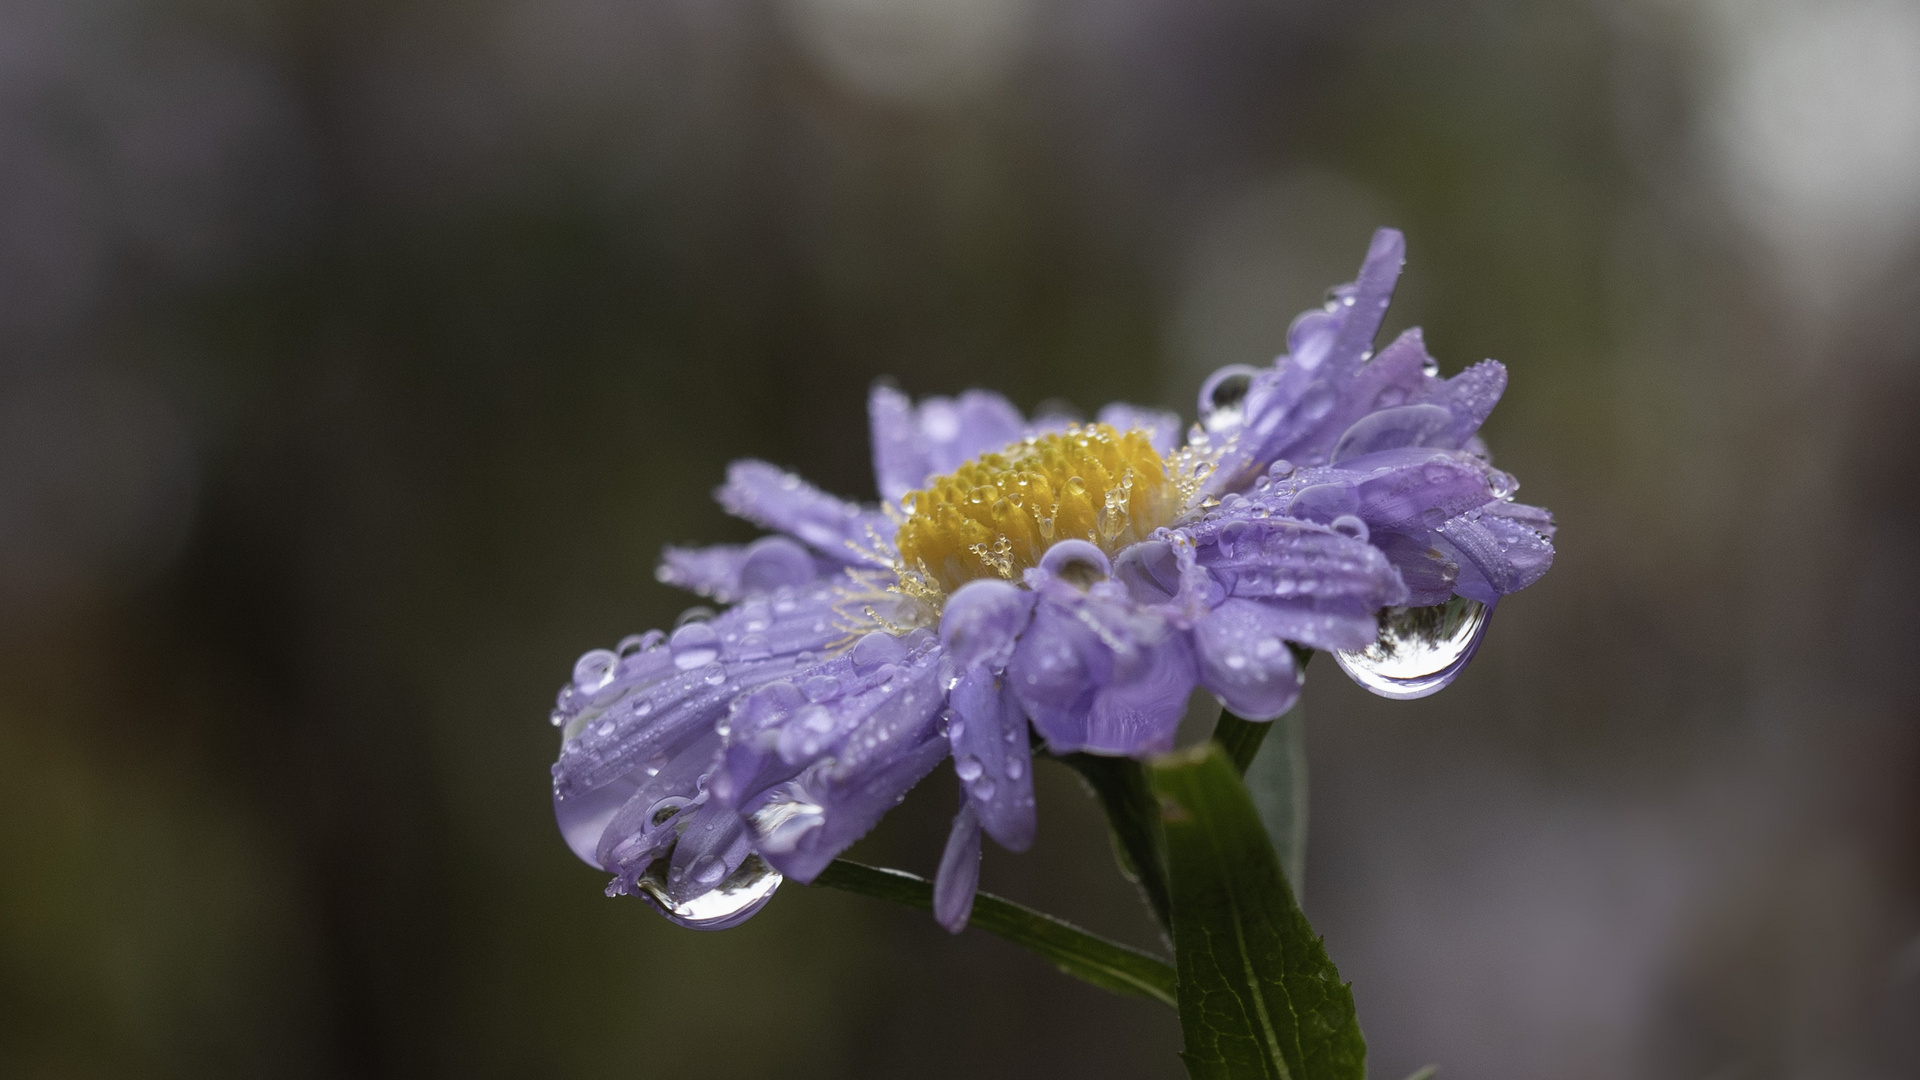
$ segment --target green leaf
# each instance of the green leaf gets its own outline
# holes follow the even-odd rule
[[[1143,764],[1132,759],[1075,753],[1054,758],[1076,771],[1100,801],[1111,828],[1116,857],[1124,874],[1138,885],[1163,932],[1171,933],[1170,910],[1164,856],[1160,849],[1157,806]]]
[[[969,924],[1031,950],[1063,972],[1110,991],[1147,997],[1175,1006],[1175,970],[1164,961],[1145,952],[1101,938],[1064,921],[988,893],[977,892]],[[932,907],[932,882],[905,871],[873,867],[843,859],[832,862],[812,883],[926,910]]]
[[[1226,710],[1222,710],[1212,737],[1226,750],[1237,771],[1244,775],[1257,756],[1272,727],[1272,722],[1258,722],[1245,720]]]
[[[1273,847],[1228,753],[1212,741],[1153,762],[1150,779],[1160,805],[1179,979],[1178,1002],[1189,1074],[1198,1080],[1363,1080],[1365,1045],[1356,1020],[1352,996],[1292,897]]]
[[[1303,703],[1297,702],[1290,711],[1269,723],[1258,726],[1270,729],[1249,767],[1242,769],[1245,784],[1275,850],[1297,902],[1304,896],[1304,876],[1307,840],[1308,798]],[[1226,727],[1229,715],[1222,715],[1221,725]]]

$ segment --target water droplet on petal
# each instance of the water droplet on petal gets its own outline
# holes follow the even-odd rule
[[[577,660],[573,673],[574,686],[581,692],[591,694],[605,687],[613,680],[618,662],[618,657],[614,652],[603,649],[595,649],[584,654]]]
[[[1199,412],[1202,429],[1207,433],[1215,433],[1241,425],[1244,418],[1244,403],[1258,370],[1248,365],[1230,365],[1215,372],[1202,387],[1199,400]]]
[[[997,785],[991,777],[982,776],[970,783],[969,792],[975,798],[984,802],[992,799],[997,790]]]
[[[1335,657],[1341,668],[1361,686],[1383,697],[1412,700],[1433,694],[1454,680],[1470,659],[1483,638],[1492,608],[1479,602],[1456,596],[1443,605],[1413,608],[1389,608],[1381,611],[1379,638],[1362,650],[1336,650]]]
[[[955,764],[956,775],[964,782],[971,782],[983,775],[984,769],[981,762],[977,758],[970,756],[966,756],[957,760]]]
[[[748,815],[748,825],[758,849],[778,855],[791,852],[805,836],[824,824],[825,809],[813,800],[799,783],[790,781],[775,788],[767,801]]]
[[[700,930],[719,930],[738,925],[764,907],[784,878],[756,854],[749,854],[735,871],[706,892],[683,902],[675,903],[668,898],[667,891],[651,869],[636,882],[640,893],[668,920],[686,928]],[[655,867],[662,865],[666,860],[656,860]],[[700,870],[696,864],[695,876],[697,881]],[[724,861],[719,866],[724,873]]]
[[[1335,531],[1350,538],[1364,542],[1368,540],[1370,535],[1369,528],[1363,520],[1357,516],[1348,514],[1336,517],[1329,525]]]
[[[701,856],[693,865],[692,872],[693,879],[702,884],[711,885],[717,883],[726,873],[725,859],[717,855],[709,854]]]
[[[696,605],[688,608],[679,614],[675,623],[676,629],[693,623],[710,621],[716,616],[714,610],[708,607]]]
[[[1268,475],[1275,479],[1280,479],[1291,475],[1295,470],[1294,464],[1285,458],[1275,460],[1269,467]]]
[[[899,639],[883,631],[874,631],[862,637],[852,650],[851,657],[856,669],[864,672],[880,665],[897,662],[906,656],[906,649]]]
[[[1005,764],[1004,771],[1009,779],[1017,781],[1024,775],[1025,769],[1024,762],[1018,758],[1011,758]]]
[[[713,627],[706,623],[697,621],[683,624],[675,630],[669,641],[675,667],[683,672],[703,667],[716,661],[719,655],[719,638]]]
[[[832,698],[840,692],[840,681],[832,675],[818,675],[807,678],[799,684],[802,693],[809,701],[817,702]]]

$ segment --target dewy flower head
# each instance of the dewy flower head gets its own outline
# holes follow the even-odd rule
[[[1355,681],[1386,697],[1420,697],[1449,683],[1476,649],[1496,601],[1538,579],[1552,561],[1550,515],[1513,502],[1514,479],[1492,467],[1476,432],[1504,390],[1505,368],[1490,360],[1444,380],[1413,329],[1374,355],[1372,346],[1404,257],[1400,233],[1380,230],[1356,281],[1295,321],[1285,354],[1268,368],[1223,368],[1202,387],[1199,422],[1180,445],[1173,415],[1112,404],[1090,425],[1024,417],[1002,397],[981,391],[914,404],[897,390],[877,386],[869,401],[880,508],[842,501],[765,462],[735,462],[716,497],[727,510],[772,531],[754,544],[666,550],[658,576],[726,605],[718,614],[691,608],[671,635],[657,631],[581,656],[552,716],[564,739],[553,773],[556,812],[565,838],[583,860],[614,875],[609,893],[639,893],[679,924],[715,930],[749,918],[786,876],[809,882],[943,760],[951,757],[962,801],[935,886],[935,915],[952,930],[968,920],[983,830],[1009,850],[1025,850],[1036,829],[1029,728],[1050,752],[1142,756],[1168,751],[1192,691],[1202,686],[1240,717],[1268,721],[1293,705],[1302,679],[1289,644],[1332,651]]]

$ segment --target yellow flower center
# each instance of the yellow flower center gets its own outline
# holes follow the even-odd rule
[[[997,453],[987,453],[902,498],[906,519],[896,536],[903,590],[933,600],[969,581],[990,576],[1017,580],[1022,570],[1035,565],[1051,544],[1064,539],[1087,539],[1111,556],[1175,520],[1194,488],[1192,469],[1183,454],[1164,461],[1143,431],[1119,432],[1107,424],[1077,425],[1062,433],[1032,436]]]

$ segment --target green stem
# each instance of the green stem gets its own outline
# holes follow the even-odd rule
[[[1077,772],[1099,800],[1110,825],[1117,858],[1124,873],[1138,885],[1163,933],[1171,933],[1171,906],[1159,830],[1158,808],[1142,763],[1133,759],[1074,753],[1054,758]]]
[[[986,892],[976,894],[969,924],[1035,952],[1063,972],[1110,991],[1147,997],[1175,1007],[1175,970],[1163,960],[1144,952],[1094,935],[1064,921]],[[843,859],[833,861],[812,883],[925,910],[932,910],[932,882],[913,874],[889,868],[877,868]]]

